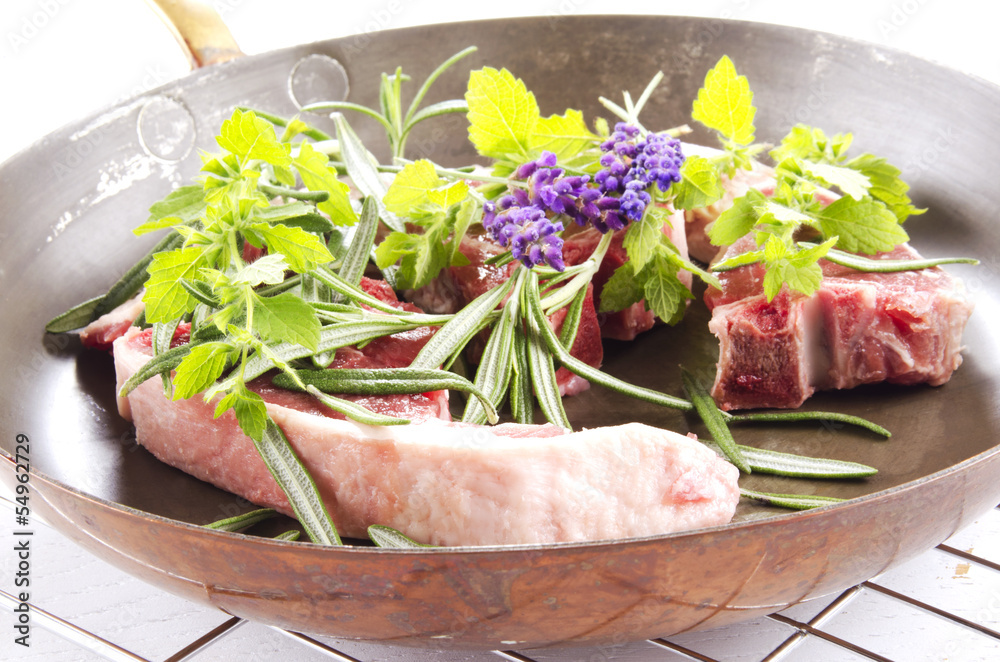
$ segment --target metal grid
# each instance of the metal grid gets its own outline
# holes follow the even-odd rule
[[[87,609],[45,608],[46,594],[33,591],[32,626],[62,639],[60,654],[72,659],[154,662],[233,660],[252,662],[283,659],[355,662],[411,661],[464,662],[503,660],[518,662],[556,662],[570,660],[586,662],[695,660],[701,662],[824,660],[911,660],[924,659],[981,660],[1000,659],[1000,505],[970,527],[912,562],[821,602],[808,603],[744,624],[705,632],[599,648],[483,652],[418,650],[310,636],[263,626],[163,595],[163,599],[181,602],[180,611],[200,610],[199,623],[218,621],[214,627],[195,631],[181,616],[145,613],[134,605],[106,605],[111,610],[129,609],[128,627],[110,637]],[[145,644],[128,645],[129,633],[145,622],[155,622],[160,630],[169,633],[152,653]],[[61,562],[72,572],[74,544],[34,519],[48,537],[46,545],[56,552],[61,545],[70,553]],[[14,659],[62,659],[52,654],[26,650],[14,650]],[[158,591],[124,575],[109,582],[121,594],[129,590],[120,584],[132,582],[151,592]],[[17,602],[6,586],[0,587],[0,603],[9,614]],[[120,572],[85,554],[87,561],[115,573]],[[6,634],[0,650],[17,649]],[[14,508],[8,497],[0,496],[5,507]]]

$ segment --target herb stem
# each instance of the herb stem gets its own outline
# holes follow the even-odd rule
[[[260,182],[258,185],[260,191],[271,196],[280,196],[284,198],[291,198],[313,202],[324,202],[329,199],[329,193],[325,191],[307,191]]]

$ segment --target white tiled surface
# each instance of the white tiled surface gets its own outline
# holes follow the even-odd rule
[[[740,626],[676,637],[669,642],[639,642],[609,649],[568,649],[505,654],[420,651],[338,641],[311,642],[255,624],[232,622],[228,615],[175,598],[98,561],[54,531],[36,523],[32,575],[34,605],[119,647],[94,644],[97,655],[66,638],[69,626],[45,624],[36,612],[30,650],[13,645],[10,605],[0,606],[0,659],[58,662],[121,659],[263,662],[295,660],[430,661],[528,660],[567,662],[718,660],[747,662],[761,660],[871,660],[864,651],[896,660],[1000,660],[1000,527],[1000,511],[994,510],[946,544],[986,560],[984,564],[936,548],[872,582],[994,630],[993,636],[953,623],[869,587],[848,593],[824,614],[825,604],[806,604],[787,611],[782,619],[760,619]],[[0,161],[66,122],[121,98],[165,83],[184,74],[186,63],[169,36],[144,4],[133,0],[5,0],[0,7]],[[972,0],[849,0],[823,4],[791,0],[735,0],[677,1],[631,0],[627,13],[668,13],[771,22],[828,31],[907,50],[1000,83],[1000,69],[995,32],[1000,5]],[[211,3],[220,10],[245,52],[255,53],[298,43],[386,28],[508,15],[554,15],[607,12],[609,5],[591,0],[506,0],[501,3],[416,2],[412,0],[343,3],[314,0],[288,0],[277,5],[263,0],[219,0]],[[11,554],[0,555],[3,592],[13,590]],[[190,644],[218,629],[225,630],[206,647],[192,652]],[[0,550],[13,544],[5,515]],[[812,621],[817,633],[798,636],[799,628]],[[839,636],[858,652],[828,639]]]

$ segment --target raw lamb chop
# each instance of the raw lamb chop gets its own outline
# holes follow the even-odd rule
[[[942,385],[961,363],[962,332],[973,307],[961,282],[939,268],[891,273],[864,273],[821,260],[824,278],[819,291],[809,297],[785,289],[769,303],[762,291],[764,265],[750,265],[720,274],[723,290],[709,289],[704,297],[713,315],[708,327],[720,339],[720,357],[712,395],[723,410],[765,407],[798,408],[816,389],[845,388],[876,382]],[[720,260],[758,248],[749,234],[720,254]],[[919,254],[906,244],[873,257],[880,259],[919,259]]]
[[[594,540],[658,534],[726,523],[732,518],[739,497],[737,469],[694,439],[639,424],[569,432],[555,426],[506,424],[491,428],[432,420],[407,426],[376,427],[320,416],[271,400],[266,407],[313,478],[339,530],[347,536],[362,537],[368,525],[378,523],[398,528],[418,541],[444,545],[479,545]],[[290,513],[289,504],[230,411],[214,420],[214,404],[195,399],[168,401],[158,380],[148,380],[120,403],[121,414],[135,423],[138,441],[162,461],[262,505]],[[119,386],[149,359],[148,334],[133,328],[113,344]]]

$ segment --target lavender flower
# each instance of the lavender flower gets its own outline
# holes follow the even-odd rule
[[[678,140],[656,134],[642,135],[637,127],[620,122],[611,137],[602,144],[601,169],[591,183],[589,175],[567,176],[564,169],[557,166],[556,154],[546,151],[539,158],[520,165],[512,175],[512,179],[526,181],[527,188],[513,188],[494,203],[485,203],[482,223],[491,237],[512,253],[513,257],[529,267],[546,264],[559,271],[564,269],[562,254],[563,239],[557,234],[565,228],[558,217],[567,216],[580,225],[591,225],[603,233],[624,229],[629,221],[640,221],[652,198],[647,189],[655,183],[663,192],[680,179],[679,169],[683,159]]]
[[[595,176],[594,181],[605,195],[620,194],[619,207],[621,214],[630,221],[639,221],[651,200],[647,189],[655,183],[662,192],[668,190],[672,183],[680,181],[680,168],[684,158],[678,140],[664,135],[652,133],[642,137],[638,128],[624,123],[618,123],[609,139],[600,146],[603,152],[599,162],[603,168]]]
[[[527,268],[545,264],[558,271],[563,271],[565,267],[562,254],[563,240],[557,233],[564,229],[562,223],[548,218],[545,209],[532,204],[521,205],[514,194],[503,196],[497,203],[487,202],[484,206],[483,224],[492,238],[505,248],[510,247],[513,258],[520,260]]]

